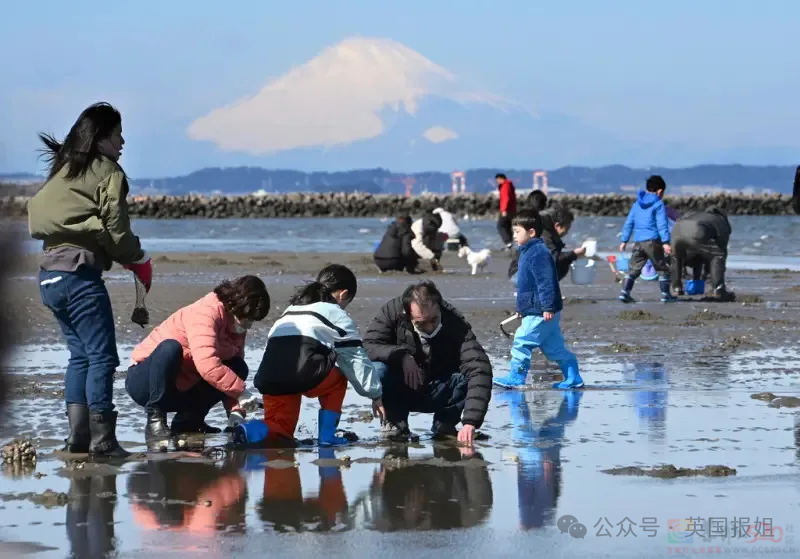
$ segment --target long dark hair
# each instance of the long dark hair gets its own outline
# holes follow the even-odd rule
[[[319,302],[337,303],[332,294],[337,291],[347,290],[351,300],[357,295],[357,280],[355,275],[348,267],[338,264],[329,264],[320,271],[315,281],[303,286],[290,300],[290,305],[307,305]]]
[[[121,114],[108,103],[102,102],[91,105],[82,112],[68,133],[63,142],[59,142],[51,135],[42,133],[38,135],[44,146],[42,153],[49,166],[48,180],[56,175],[62,168],[67,167],[66,179],[73,179],[83,176],[91,166],[101,155],[96,144],[109,137],[114,130],[121,124]]]
[[[266,286],[260,278],[252,275],[246,275],[231,281],[225,280],[215,288],[214,292],[227,312],[239,319],[245,320],[260,321],[266,317],[270,308],[270,298]]]

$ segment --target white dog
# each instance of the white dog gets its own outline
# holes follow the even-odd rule
[[[488,249],[483,249],[477,252],[472,250],[467,246],[459,248],[458,255],[459,258],[466,258],[468,263],[472,266],[472,275],[476,275],[478,271],[484,272],[491,261],[491,251]]]

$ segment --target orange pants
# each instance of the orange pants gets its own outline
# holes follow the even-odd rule
[[[338,368],[334,367],[323,381],[316,387],[302,394],[292,394],[276,396],[264,395],[263,399],[265,414],[265,421],[269,429],[270,438],[274,436],[293,438],[299,418],[303,396],[310,398],[319,398],[320,408],[340,413],[347,388],[347,379]]]
[[[281,501],[286,502],[302,503],[311,509],[319,508],[329,522],[334,522],[338,513],[345,513],[348,503],[341,474],[329,477],[321,477],[319,489],[317,498],[304,499],[299,467],[279,468],[265,467],[265,473],[263,498],[265,507],[271,504],[280,510]],[[293,460],[295,455],[290,455],[288,459]]]

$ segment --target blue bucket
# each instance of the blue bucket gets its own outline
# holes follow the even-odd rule
[[[240,424],[235,427],[233,431],[233,443],[238,446],[243,446],[255,444],[262,442],[267,438],[269,431],[267,424],[262,420],[254,419]]]
[[[621,253],[616,255],[616,269],[620,272],[628,272],[629,268],[630,259],[624,254]]]
[[[688,295],[703,295],[705,292],[705,284],[704,280],[688,280],[686,283],[685,293]]]

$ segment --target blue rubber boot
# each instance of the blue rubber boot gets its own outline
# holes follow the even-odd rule
[[[232,439],[234,446],[241,447],[252,445],[256,445],[264,441],[267,437],[269,433],[269,428],[263,420],[259,419],[254,419],[235,426],[232,433]]]
[[[659,282],[661,293],[661,303],[669,303],[678,301],[678,298],[672,295],[670,291],[670,282],[669,278],[661,278]]]
[[[503,377],[493,377],[493,384],[505,388],[517,388],[525,386],[527,375],[527,371],[522,371],[520,368],[513,370],[507,375]]]
[[[319,446],[325,446],[344,445],[350,443],[346,438],[335,436],[341,414],[330,410],[320,409],[318,417]]]
[[[579,389],[584,387],[584,383],[580,374],[577,361],[570,361],[562,365],[561,369],[564,376],[564,381],[554,384],[552,388],[565,390],[572,389]]]
[[[623,281],[623,286],[618,298],[621,302],[626,303],[631,303],[635,302],[630,293],[634,285],[635,281],[634,279],[627,276],[626,275]]]

